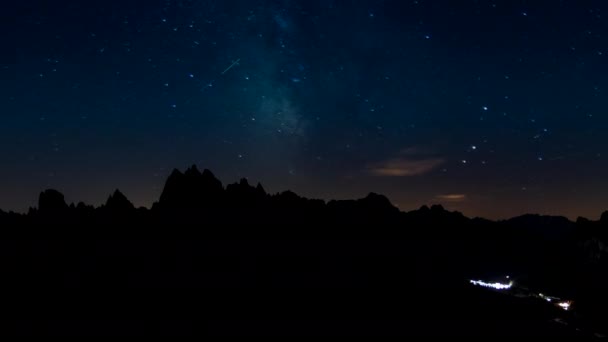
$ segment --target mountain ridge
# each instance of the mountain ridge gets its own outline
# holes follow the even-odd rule
[[[236,182],[224,185],[209,169],[205,169],[201,172],[196,165],[192,165],[183,172],[176,168],[168,176],[160,196],[150,207],[135,207],[129,199],[118,189],[108,196],[106,202],[98,206],[89,205],[82,202],[66,204],[64,195],[56,189],[46,189],[40,193],[37,207],[31,207],[27,213],[19,213],[12,211],[5,211],[0,208],[0,215],[27,215],[78,208],[101,209],[122,207],[122,211],[137,209],[143,211],[175,210],[200,208],[206,206],[212,209],[226,202],[234,202],[234,197],[244,196],[249,198],[249,203],[253,199],[262,201],[269,198],[295,198],[324,203],[324,205],[337,207],[356,202],[374,206],[387,212],[397,210],[401,213],[414,215],[418,213],[422,215],[432,210],[436,213],[447,212],[473,220],[480,220],[498,223],[532,220],[537,221],[554,221],[564,225],[568,224],[585,223],[608,224],[608,210],[602,213],[597,221],[582,216],[573,221],[564,216],[556,215],[544,215],[531,213],[519,215],[508,219],[494,220],[481,217],[469,217],[457,211],[449,212],[441,204],[423,205],[418,209],[407,211],[396,208],[386,196],[371,191],[367,196],[357,199],[335,200],[331,199],[327,200],[303,197],[290,190],[283,191],[272,194],[267,193],[262,184],[258,182],[254,188],[245,177]]]
[[[174,295],[192,289],[184,304],[204,293],[206,302],[220,290],[228,294],[209,311],[211,315],[225,307],[225,300],[235,299],[233,306],[245,310],[253,308],[252,319],[269,301],[251,306],[240,301],[260,298],[254,294],[238,299],[232,297],[234,289],[262,291],[277,308],[266,310],[267,314],[298,317],[311,301],[299,302],[301,292],[322,299],[304,311],[310,318],[332,308],[336,290],[347,293],[343,302],[336,306],[337,317],[348,318],[358,306],[361,314],[371,315],[367,325],[379,329],[374,323],[383,310],[394,318],[409,310],[392,305],[397,299],[403,305],[415,305],[416,317],[432,317],[430,327],[436,326],[433,319],[442,319],[446,301],[452,311],[439,325],[449,327],[463,307],[476,303],[467,313],[472,323],[470,332],[475,332],[486,317],[478,311],[487,309],[487,300],[499,302],[493,313],[502,315],[502,308],[511,314],[526,315],[543,325],[558,309],[542,300],[512,303],[499,295],[481,299],[466,279],[497,279],[508,274],[529,289],[528,293],[545,293],[574,300],[576,314],[585,315],[594,326],[603,327],[608,319],[604,309],[608,304],[606,267],[608,260],[608,215],[597,221],[580,219],[575,222],[559,216],[525,215],[502,221],[469,218],[457,211],[448,211],[442,205],[423,206],[413,211],[401,211],[385,196],[373,192],[360,199],[328,201],[303,197],[289,190],[269,195],[259,182],[254,186],[245,178],[226,186],[210,171],[191,166],[185,172],[175,169],[168,178],[160,197],[151,208],[137,208],[118,188],[97,208],[80,202],[68,204],[60,191],[50,189],[40,193],[38,206],[23,214],[0,212],[0,250],[8,256],[2,265],[13,272],[9,279],[16,293],[31,294],[41,284],[52,284],[49,289],[65,295],[79,288],[85,297],[113,289],[125,305],[131,297],[123,291],[164,288],[167,302],[173,302]],[[512,317],[499,316],[500,326],[509,327]],[[530,330],[527,318],[521,321],[520,333]],[[402,323],[389,326],[401,333]],[[377,300],[378,293],[387,295],[384,301]],[[289,297],[291,309],[282,306]],[[365,303],[352,303],[355,296]],[[540,331],[555,332],[554,326]],[[531,315],[527,303],[536,308]],[[504,328],[495,331],[502,335]]]

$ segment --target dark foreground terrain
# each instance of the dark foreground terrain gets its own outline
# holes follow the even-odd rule
[[[559,217],[526,216],[502,222],[470,219],[437,206],[401,213],[383,196],[372,194],[362,200],[326,202],[302,198],[290,192],[269,196],[260,185],[253,187],[245,181],[225,187],[209,172],[192,168],[184,173],[175,171],[168,180],[160,200],[150,209],[137,209],[117,190],[100,209],[81,204],[67,206],[61,194],[51,190],[42,193],[38,207],[23,215],[0,212],[0,265],[3,295],[1,335],[66,335],[205,336],[300,335],[503,336],[526,336],[594,338],[605,332],[608,320],[604,309],[608,303],[608,272],[605,247],[608,216],[597,222],[580,219],[575,223]],[[471,285],[469,279],[502,280],[507,276],[516,284],[512,290],[492,290]],[[573,303],[568,311],[538,297],[539,292]]]

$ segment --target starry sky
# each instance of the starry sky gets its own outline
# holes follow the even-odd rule
[[[385,194],[402,210],[413,210],[424,204],[440,203],[471,216],[505,218],[529,212],[595,218],[608,207],[608,2],[600,0],[443,0],[146,0],[73,0],[41,1],[30,0],[3,4],[0,68],[0,209],[23,211],[35,204],[40,190],[53,187],[63,192],[68,200],[100,204],[118,187],[137,205],[148,206],[157,199],[171,170],[195,164],[212,170],[225,184],[246,176],[252,183],[261,182],[271,193],[290,189],[304,196],[327,199],[358,198],[372,191]]]

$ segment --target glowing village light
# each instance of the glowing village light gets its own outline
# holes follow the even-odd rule
[[[497,283],[487,283],[480,280],[470,280],[470,283],[474,285],[479,286],[491,288],[498,290],[506,290],[510,289],[513,285],[513,284],[512,280],[509,284],[504,284],[496,282]]]
[[[557,303],[558,306],[567,311],[570,309],[571,303],[572,302],[567,301],[565,302],[563,302]]]

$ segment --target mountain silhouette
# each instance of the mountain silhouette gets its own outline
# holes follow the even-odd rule
[[[162,210],[181,210],[211,208],[216,207],[224,202],[224,190],[221,182],[214,176],[212,172],[206,169],[201,173],[196,166],[192,166],[183,173],[176,169],[171,174],[167,180],[163,191],[158,202],[157,209]]]
[[[39,195],[38,207],[38,211],[42,214],[60,214],[65,212],[68,208],[63,194],[56,190],[50,189],[43,192]]]
[[[258,183],[256,187],[250,186],[246,178],[242,178],[239,183],[231,184],[226,187],[226,195],[231,199],[239,201],[243,204],[255,205],[258,201],[262,201],[266,198],[267,194],[262,185]]]
[[[128,198],[117,189],[107,200],[105,205],[105,209],[116,212],[126,212],[133,211],[136,207],[127,199]]]
[[[580,218],[576,223],[562,217],[526,215],[498,222],[478,218],[472,219],[436,204],[407,212],[397,209],[386,196],[374,193],[357,200],[332,200],[308,199],[291,191],[269,194],[260,183],[253,186],[246,178],[224,187],[211,171],[193,166],[184,171],[172,171],[157,202],[150,209],[138,208],[119,190],[114,191],[103,205],[96,207],[81,202],[68,205],[58,190],[46,190],[40,194],[38,206],[25,214],[0,212],[0,226],[6,238],[0,240],[0,250],[5,292],[15,299],[2,306],[13,333],[29,335],[137,335],[141,336],[186,335],[209,336],[300,335],[501,336],[571,336],[585,339],[607,326],[608,316],[604,309],[608,304],[608,250],[607,245],[608,211],[597,221]],[[511,274],[530,293],[544,292],[574,301],[575,314],[568,313],[543,300],[536,300],[523,295],[507,296],[472,287],[467,280]],[[555,323],[556,317],[568,324]]]

